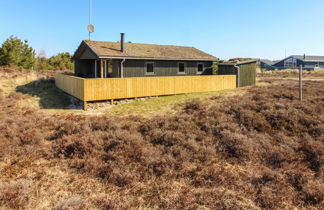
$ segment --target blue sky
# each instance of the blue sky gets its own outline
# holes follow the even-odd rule
[[[285,56],[285,49],[287,49],[287,55],[293,54],[324,55],[324,0],[318,0],[186,0],[93,0],[93,23],[95,27],[95,31],[92,36],[92,40],[111,41],[118,41],[120,32],[126,32],[126,40],[138,43],[167,44],[189,46],[193,46],[223,59],[235,57],[246,57],[279,59]],[[22,39],[27,39],[37,52],[45,51],[47,56],[65,51],[73,53],[82,40],[88,38],[86,27],[88,23],[88,0],[0,0],[0,44],[11,35],[17,36]]]

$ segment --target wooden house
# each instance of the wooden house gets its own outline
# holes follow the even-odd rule
[[[260,59],[260,68],[264,70],[274,70],[275,68],[275,67],[271,65],[276,62],[266,59]]]
[[[75,75],[61,74],[55,74],[55,82],[56,86],[65,92],[83,101],[85,111],[88,102],[108,100],[113,104],[115,99],[135,98],[142,97],[169,95],[232,89],[236,87],[236,75],[213,75],[212,65],[217,58],[193,47],[188,47],[164,45],[124,43],[124,35],[122,32],[120,42],[83,41],[78,48],[73,56],[75,67]]]
[[[217,61],[217,58],[193,47],[189,47],[166,45],[144,44],[125,42],[123,33],[121,33],[121,38],[120,42],[107,42],[83,40],[73,57],[75,65],[75,76],[86,78],[115,78],[138,77],[176,76],[211,75],[213,74],[212,67],[214,61]]]
[[[297,55],[293,55],[288,57],[274,63],[271,65],[276,69],[297,69],[301,67],[301,66],[306,70],[317,70],[324,69],[324,56],[317,56]]]

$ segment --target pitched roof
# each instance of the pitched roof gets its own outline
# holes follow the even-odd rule
[[[293,55],[289,57],[292,57],[305,61],[320,62],[324,62],[324,56],[310,56],[306,55],[305,57],[302,55]]]
[[[255,63],[259,61],[255,59],[252,60],[242,61],[229,61],[228,63],[228,61],[220,63],[217,64],[220,66],[227,66],[242,65],[246,64]]]
[[[324,56],[309,56],[305,55],[307,56],[301,55],[292,55],[290,56],[285,58],[281,60],[276,61],[271,65],[275,65],[289,58],[295,58],[300,60],[304,62],[324,62]]]
[[[260,62],[262,62],[270,66],[275,62],[267,59],[261,59]]]
[[[124,45],[125,49],[125,53],[120,51],[120,42],[113,42],[93,41],[85,40],[84,43],[99,57],[103,57],[115,58],[113,57],[122,58],[132,58],[143,59],[176,60],[217,60],[217,58],[193,47],[189,47],[168,45],[145,44],[133,43],[126,43],[126,41]]]

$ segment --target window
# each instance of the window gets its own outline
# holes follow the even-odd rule
[[[154,63],[152,62],[148,62],[150,63],[146,63],[146,70],[145,74],[154,74]]]
[[[95,73],[94,77],[96,78],[100,78],[101,76],[101,64],[100,60],[96,60],[95,63]]]
[[[178,74],[185,74],[185,63],[178,63]]]
[[[110,60],[106,61],[108,62],[108,67],[107,65],[108,71],[109,74],[113,73],[113,69],[112,60]]]
[[[204,69],[204,64],[202,63],[198,63],[197,68],[197,73],[202,73]]]

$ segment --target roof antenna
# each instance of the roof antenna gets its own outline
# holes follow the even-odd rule
[[[89,40],[91,40],[91,33],[95,32],[94,31],[94,27],[91,23],[92,13],[92,0],[89,0],[89,26],[88,24],[87,29],[89,33]]]

